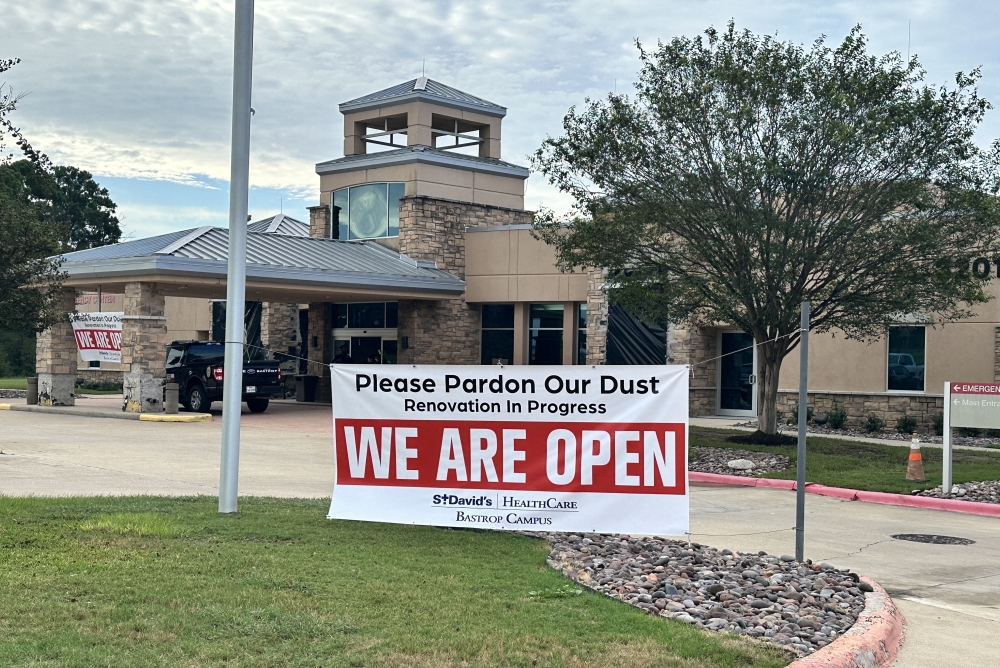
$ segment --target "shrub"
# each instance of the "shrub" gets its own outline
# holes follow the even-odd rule
[[[932,427],[935,434],[939,436],[943,435],[943,427],[944,419],[943,412],[939,412],[931,416]]]
[[[788,423],[790,425],[798,425],[798,406],[797,404],[793,406],[790,417]],[[814,413],[813,407],[807,406],[807,423],[812,421]]]
[[[872,411],[866,418],[864,425],[864,430],[869,433],[881,432],[886,426],[885,420]]]
[[[98,381],[77,379],[76,386],[77,388],[85,390],[106,391],[123,391],[123,384],[110,381],[102,380]]]
[[[979,437],[981,434],[981,430],[978,428],[967,427],[969,428],[961,427],[956,429],[958,435],[964,437]]]
[[[830,428],[835,429],[841,429],[845,425],[848,414],[844,408],[836,406],[827,412],[827,422]]]
[[[901,434],[911,434],[915,432],[917,427],[917,422],[916,418],[904,414],[904,415],[897,420],[895,426],[896,431]]]

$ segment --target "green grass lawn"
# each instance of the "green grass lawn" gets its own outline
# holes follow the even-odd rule
[[[929,489],[941,484],[943,453],[941,447],[925,447],[921,451],[927,483],[917,483],[904,480],[910,448],[809,436],[807,440],[806,477],[807,481],[830,486],[862,490],[908,494],[915,489]],[[792,458],[792,467],[785,471],[762,475],[767,478],[796,479],[797,446],[751,446],[725,442],[726,437],[739,432],[728,430],[692,427],[690,431],[691,446],[719,447],[781,454]],[[953,450],[953,482],[959,483],[977,480],[1000,480],[1000,452]]]
[[[683,623],[653,617],[596,593],[557,597],[568,581],[545,564],[547,542],[515,534],[326,520],[327,501],[242,498],[239,516],[218,516],[215,498],[160,498],[0,499],[0,666],[428,666],[562,666],[779,667],[792,659],[777,649],[735,637],[699,631]],[[528,592],[541,590],[556,594],[533,601]]]
[[[25,390],[27,389],[26,378],[0,378],[0,389],[6,389]]]

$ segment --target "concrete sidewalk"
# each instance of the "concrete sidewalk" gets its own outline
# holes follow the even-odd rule
[[[812,496],[807,498],[806,556],[871,576],[884,585],[908,618],[909,635],[896,666],[910,668],[943,665],[994,665],[1000,649],[1000,530],[999,519],[920,509],[876,505]],[[170,424],[85,418],[73,415],[2,412],[0,422],[0,495],[90,495],[101,494],[216,495],[218,490],[221,423]],[[262,415],[243,415],[240,492],[245,495],[329,498],[334,478],[330,408],[291,403],[277,403]],[[742,551],[766,550],[776,555],[794,553],[795,493],[781,490],[695,485],[691,491],[691,540]],[[890,536],[901,533],[941,534],[973,539],[973,546],[933,545],[895,540]]]

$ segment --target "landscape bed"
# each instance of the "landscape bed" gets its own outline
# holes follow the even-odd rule
[[[905,481],[909,449],[885,444],[840,440],[833,438],[809,436],[806,465],[806,481],[823,485],[858,490],[903,494],[911,494],[916,490],[931,490],[941,484],[943,452],[939,447],[924,448],[921,452],[926,478],[925,482]],[[770,457],[783,456],[788,458],[789,466],[786,470],[762,472],[730,471],[730,474],[747,474],[765,478],[794,480],[796,476],[797,446],[759,446],[726,442],[727,437],[746,432],[699,427],[690,427],[690,444],[693,453],[696,448],[710,448],[761,453]],[[1000,481],[1000,451],[958,449],[953,451],[953,481],[957,486],[974,481]],[[712,473],[723,472],[716,467],[705,471]],[[718,455],[712,460],[720,461]]]
[[[219,516],[216,498],[107,497],[54,499],[0,497],[0,666],[114,666],[590,666],[779,667],[793,659],[785,650],[732,635],[708,633],[686,623],[659,618],[578,586],[546,565],[549,542],[520,534],[324,520],[329,501],[243,498],[238,516]]]

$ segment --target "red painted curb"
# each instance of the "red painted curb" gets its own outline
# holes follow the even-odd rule
[[[696,482],[742,486],[772,488],[794,490],[796,485],[795,481],[785,480],[764,479],[752,477],[698,472],[689,472],[689,481]]]
[[[814,653],[790,664],[787,668],[870,668],[888,666],[895,660],[904,638],[905,619],[892,600],[880,585],[867,577],[860,578],[872,585],[874,591],[866,594],[866,606],[854,625],[845,634]]]
[[[984,516],[1000,517],[1000,504],[993,504],[952,499],[944,499],[846,489],[806,483],[806,493],[871,503],[947,511]],[[727,485],[795,490],[797,482],[788,480],[758,478],[696,472],[689,472],[690,482],[698,482]]]

